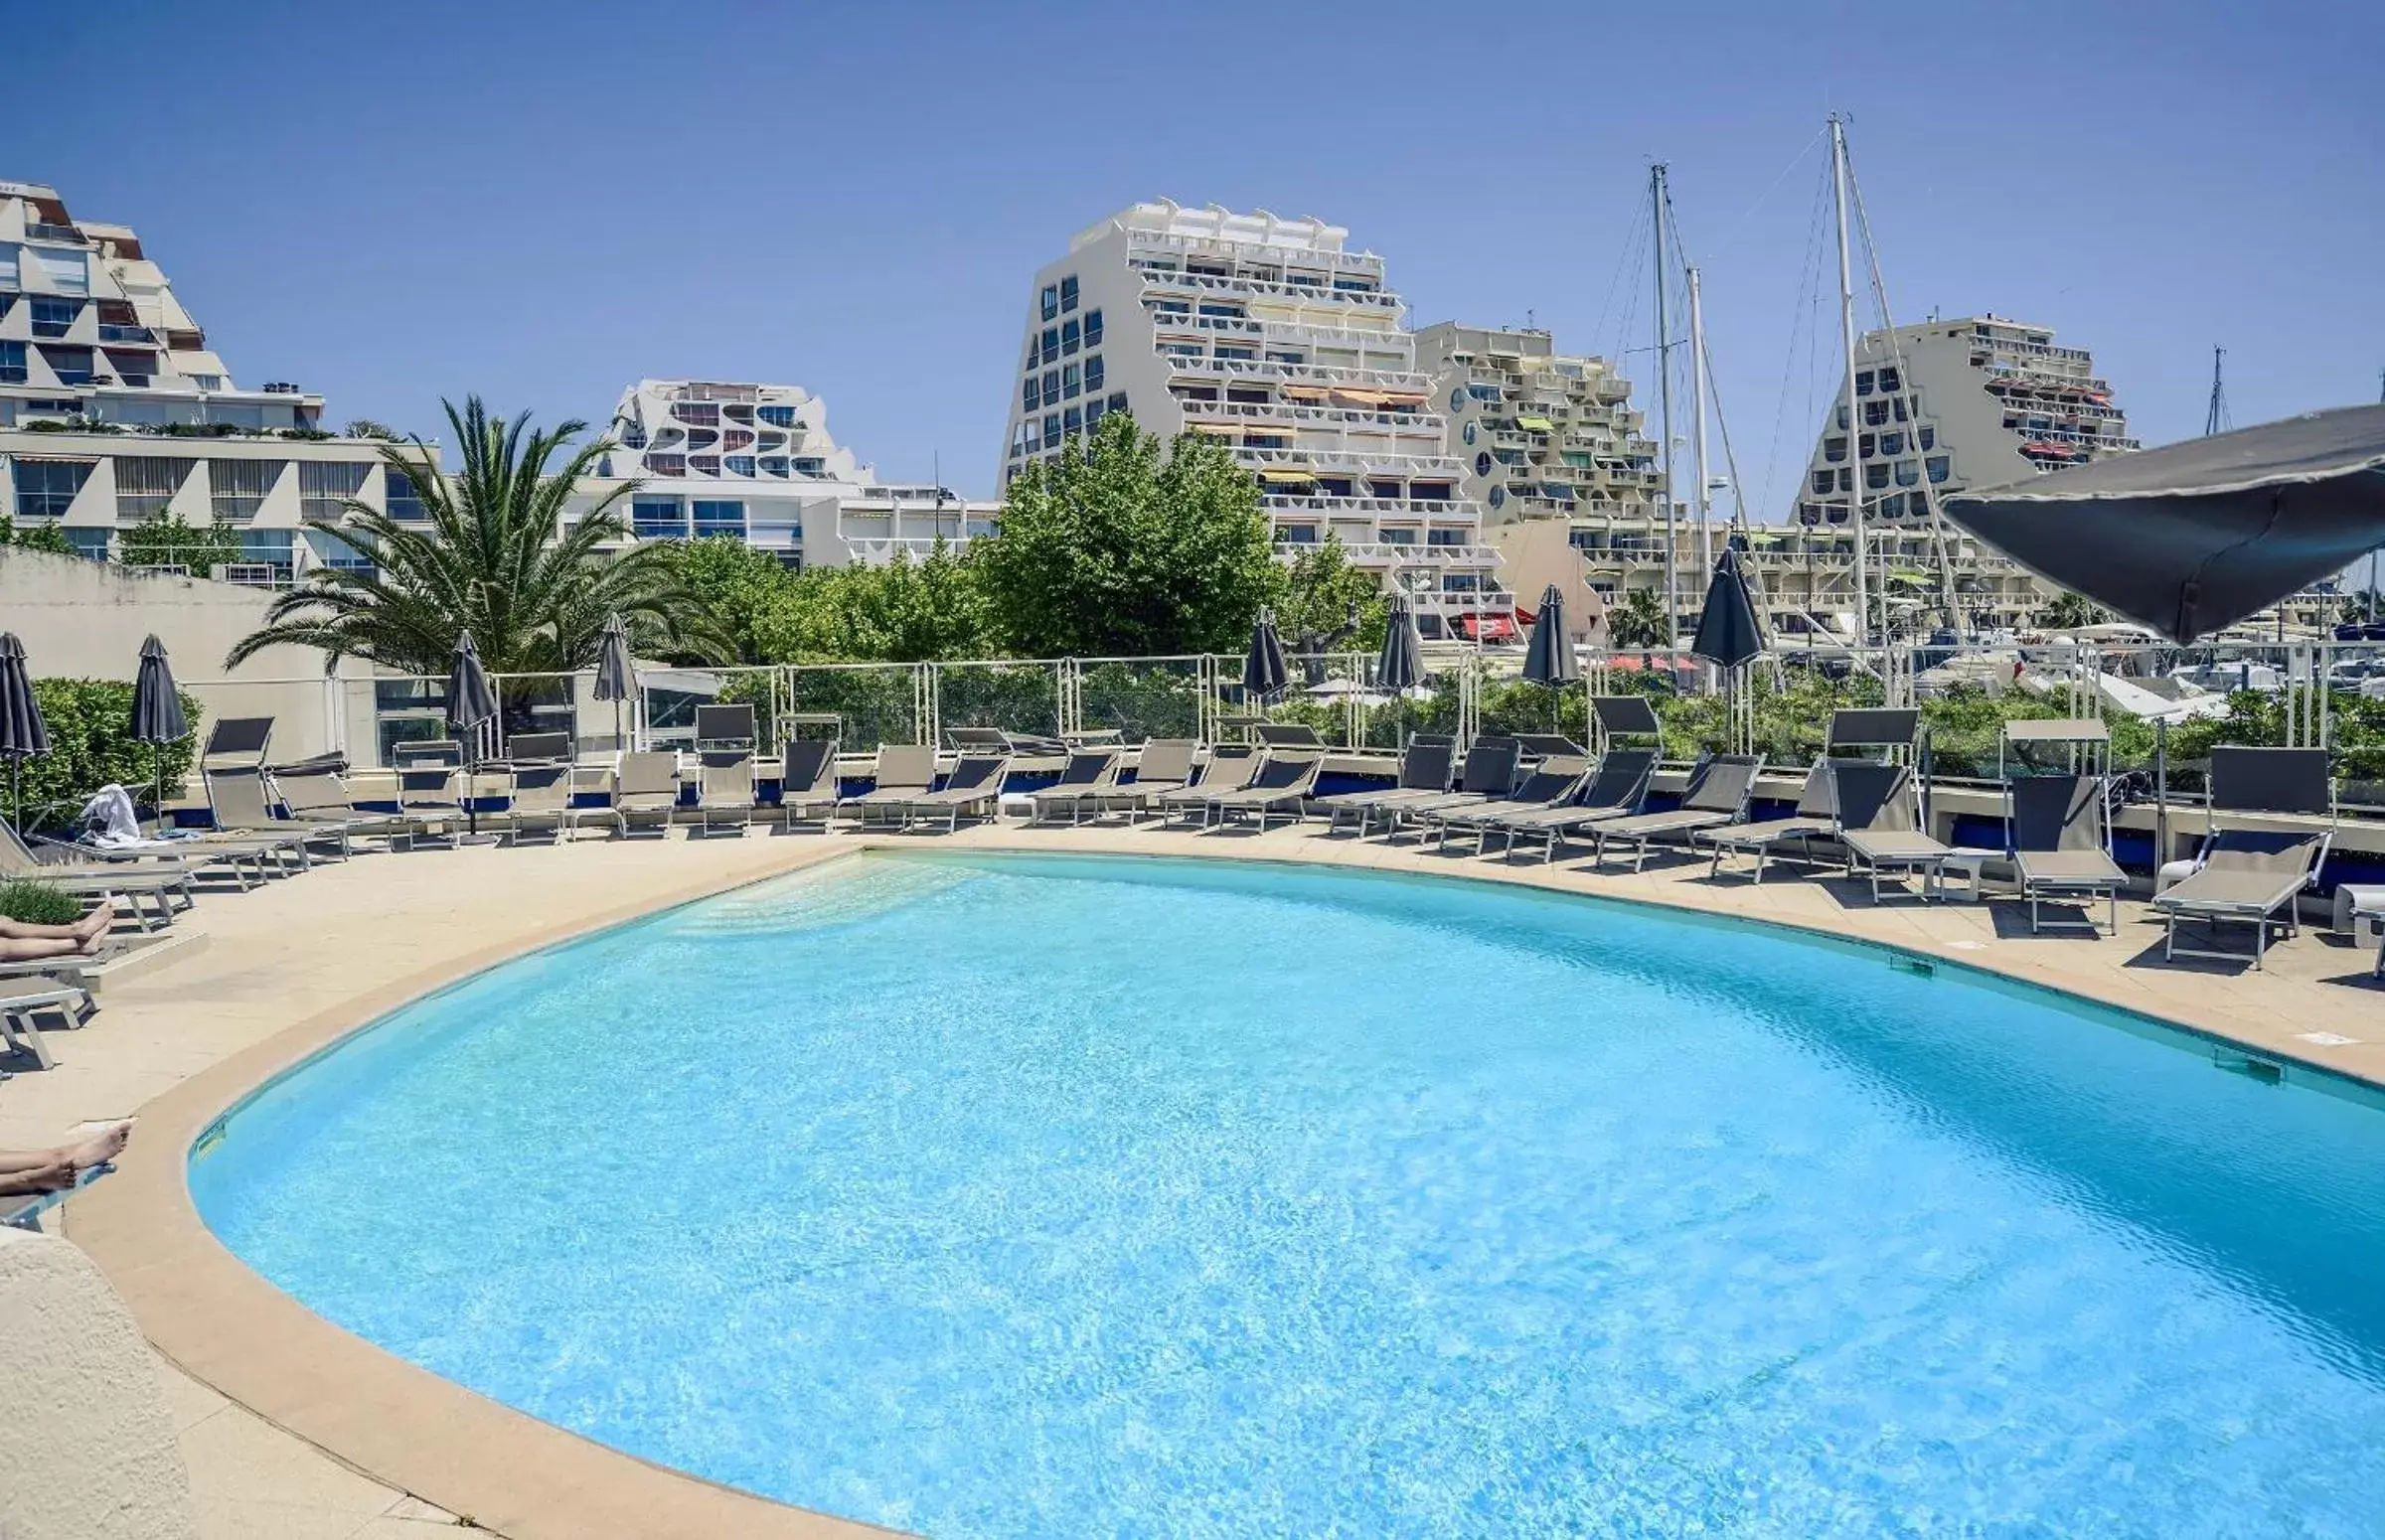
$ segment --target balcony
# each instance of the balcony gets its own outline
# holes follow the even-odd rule
[[[1174,288],[1286,298],[1305,302],[1342,304],[1398,314],[1404,305],[1396,294],[1384,290],[1364,291],[1339,290],[1323,286],[1274,282],[1252,278],[1226,277],[1143,268],[1142,274],[1146,288]]]
[[[151,331],[144,326],[101,322],[97,328],[98,340],[102,343],[121,343],[154,344],[155,339]]]
[[[1365,474],[1364,466],[1379,466],[1401,475],[1458,480],[1464,471],[1460,462],[1438,451],[1420,454],[1343,446],[1331,447],[1268,449],[1236,446],[1236,459],[1245,464],[1307,468],[1324,466],[1329,462],[1348,463],[1352,474]]]
[[[1314,364],[1290,365],[1262,360],[1192,359],[1172,356],[1165,360],[1176,373],[1236,377],[1395,390],[1431,397],[1432,385],[1428,377],[1409,371],[1396,372]]]
[[[1408,498],[1343,497],[1312,494],[1263,494],[1262,501],[1270,515],[1304,514],[1323,514],[1330,517],[1390,516],[1402,518],[1429,517],[1454,518],[1465,510],[1466,505],[1456,500],[1432,500]]]
[[[87,246],[92,243],[74,226],[29,221],[26,230],[28,239],[66,241]]]
[[[1251,419],[1251,425],[1286,423],[1320,426],[1379,426],[1432,434],[1437,441],[1446,424],[1439,415],[1419,410],[1397,411],[1316,406],[1282,401],[1258,402],[1218,402],[1179,400],[1188,420]]]

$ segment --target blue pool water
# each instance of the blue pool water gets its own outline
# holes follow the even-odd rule
[[[317,1311],[427,1369],[625,1451],[789,1501],[932,1535],[2368,1536],[2385,1533],[2385,1112],[2323,1091],[2217,1071],[2209,1050],[1953,970],[1917,977],[1876,952],[1569,899],[1447,882],[1221,863],[907,854],[864,858],[696,905],[501,969],[407,1008],[251,1101],[190,1167],[206,1221],[253,1268]]]

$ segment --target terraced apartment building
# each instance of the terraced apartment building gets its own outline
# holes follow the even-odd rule
[[[376,441],[341,437],[321,428],[322,399],[286,382],[241,388],[131,229],[75,219],[55,189],[38,183],[0,182],[0,510],[21,526],[55,525],[80,554],[104,559],[115,550],[121,532],[169,510],[189,522],[237,529],[243,558],[216,574],[243,583],[280,586],[312,566],[358,559],[344,542],[301,527],[310,518],[336,518],[350,498],[403,519],[421,517],[416,491],[403,477],[385,474]]]
[[[1512,630],[1513,597],[1498,579],[1498,553],[1485,541],[1482,506],[1466,493],[1464,466],[1448,449],[1448,420],[1378,254],[1349,247],[1347,230],[1320,221],[1156,202],[1137,204],[1079,232],[1031,285],[1003,451],[1002,484],[1120,409],[1166,440],[1186,431],[1213,436],[1259,479],[1280,552],[1338,538],[1355,563],[1411,594],[1426,637],[1508,634]]]

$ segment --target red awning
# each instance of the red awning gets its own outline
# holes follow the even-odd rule
[[[1455,617],[1454,624],[1460,635],[1470,638],[1491,641],[1510,639],[1517,633],[1512,616],[1498,614],[1463,614]]]

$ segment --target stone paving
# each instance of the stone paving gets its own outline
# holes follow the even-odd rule
[[[2010,903],[1871,903],[1863,886],[1775,866],[1759,888],[1739,870],[1710,881],[1703,860],[1598,873],[1579,855],[1545,867],[1328,835],[1315,823],[1265,833],[991,827],[942,836],[746,835],[370,853],[247,893],[211,894],[183,923],[205,929],[208,947],[106,991],[101,1013],[80,1031],[51,1033],[57,1068],[14,1075],[0,1090],[0,1146],[47,1145],[77,1122],[147,1112],[122,1167],[52,1216],[48,1227],[85,1246],[119,1286],[155,1343],[209,1537],[383,1540],[455,1528],[457,1511],[512,1537],[740,1533],[859,1534],[863,1528],[757,1502],[610,1454],[410,1369],[303,1312],[216,1247],[191,1210],[180,1173],[189,1139],[244,1087],[416,993],[535,945],[875,843],[1329,861],[1396,871],[1457,873],[1771,920],[1986,968],[2167,1018],[2271,1059],[2310,1064],[2385,1086],[2385,1035],[2370,955],[2312,930],[2271,951],[2268,968],[2160,962],[2160,928],[2141,905],[2123,903],[2119,936],[2027,932],[2025,911]]]

